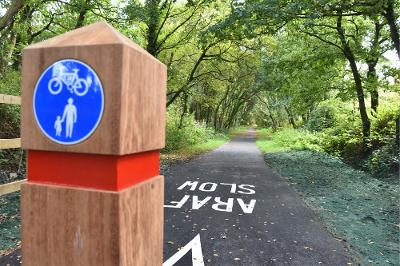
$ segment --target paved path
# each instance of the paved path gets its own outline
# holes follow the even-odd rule
[[[303,266],[320,265],[346,265],[349,260],[345,249],[320,224],[298,196],[285,182],[265,165],[262,154],[255,146],[254,131],[239,137],[214,151],[189,162],[175,164],[165,173],[166,179],[165,189],[166,193],[165,204],[170,206],[165,208],[165,233],[164,260],[168,266],[175,265],[202,265],[201,254],[204,255],[204,264],[224,266],[237,265],[299,265]],[[19,250],[9,256],[0,258],[0,265],[18,265]],[[185,247],[179,254],[178,250],[190,242],[193,248],[178,261],[180,253],[185,254]]]
[[[205,265],[299,265],[303,266],[314,265],[346,265],[350,260],[343,246],[338,242],[321,226],[312,212],[282,178],[273,173],[265,164],[261,152],[256,148],[254,132],[249,132],[245,135],[238,137],[214,151],[189,162],[173,165],[166,174],[166,193],[165,204],[170,206],[165,208],[165,234],[164,257],[165,261],[199,234]],[[190,252],[174,265],[192,265],[192,256]],[[193,254],[198,254],[198,247]],[[254,209],[250,210],[254,202]]]

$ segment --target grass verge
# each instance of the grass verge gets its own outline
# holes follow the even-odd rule
[[[229,141],[233,138],[247,131],[249,129],[246,127],[238,127],[234,128],[223,134],[221,133],[217,134],[212,138],[204,141],[204,142],[189,146],[180,149],[169,151],[161,151],[161,165],[167,165],[176,161],[187,160],[199,155],[213,150],[219,147]]]
[[[225,134],[231,139],[239,135],[244,133],[249,130],[249,127],[241,126],[240,127],[236,127],[228,130],[229,131]]]
[[[256,131],[257,136],[256,143],[256,144],[260,150],[264,153],[269,152],[282,152],[287,150],[290,148],[285,147],[285,146],[278,142],[273,138],[273,134],[271,130],[267,129],[261,129]]]
[[[183,160],[187,160],[201,154],[212,150],[217,148],[225,143],[231,139],[227,136],[221,135],[207,141],[180,149],[167,152],[161,152],[161,164],[165,165],[171,163],[175,161]]]
[[[303,198],[307,204],[321,219],[331,232],[348,243],[354,256],[358,258],[362,265],[399,265],[399,214],[400,188],[398,180],[383,181],[375,178],[369,174],[354,169],[337,158],[322,152],[305,150],[292,150],[274,139],[270,132],[259,132],[257,145],[265,154],[266,163],[287,180]]]

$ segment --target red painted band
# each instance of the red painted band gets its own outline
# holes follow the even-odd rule
[[[28,150],[28,169],[27,174],[29,182],[54,184],[67,186],[91,188],[116,191],[129,187],[155,176],[159,175],[159,162],[160,154],[158,150],[129,155],[120,156],[110,155],[100,155],[73,153]]]

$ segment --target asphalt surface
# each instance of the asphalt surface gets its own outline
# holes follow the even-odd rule
[[[201,246],[205,265],[299,265],[303,266],[316,265],[346,265],[351,261],[343,245],[324,229],[313,213],[304,203],[294,190],[280,177],[274,173],[265,163],[262,155],[255,145],[255,132],[251,131],[213,151],[187,163],[173,165],[165,175],[165,205],[176,206],[188,194],[188,200],[179,208],[165,207],[164,248],[164,261],[166,261],[196,236],[200,234]],[[189,252],[174,265],[193,265],[191,253]],[[249,208],[242,208],[238,199],[249,206],[250,200],[256,201],[251,214]],[[229,197],[234,200],[231,213],[230,204],[215,206],[216,202],[222,201],[227,202]],[[208,197],[212,197],[202,207],[200,203]],[[221,185],[221,183],[236,184],[236,191],[233,185]],[[251,192],[247,188],[254,190],[255,194],[243,194]],[[182,186],[187,180],[192,182]]]
[[[235,265],[299,265],[303,266],[320,265],[347,265],[351,260],[344,246],[328,233],[314,215],[297,194],[283,179],[274,173],[265,163],[262,155],[255,145],[255,132],[250,130],[247,134],[237,137],[230,142],[213,151],[188,162],[172,165],[165,173],[165,197],[164,260],[168,266]],[[19,265],[20,250],[0,259],[0,265]]]

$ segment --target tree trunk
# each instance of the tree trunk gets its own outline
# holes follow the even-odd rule
[[[9,65],[12,60],[13,55],[16,44],[16,34],[14,34],[11,30],[10,37],[10,47],[9,47],[6,55],[1,61],[0,69],[0,73],[2,73],[7,69]]]
[[[87,12],[89,9],[90,0],[86,0],[84,3],[83,1],[80,11],[75,27],[75,29],[82,27],[84,24],[84,23],[86,16]]]
[[[384,24],[380,24],[377,19],[374,24],[375,28],[374,37],[371,43],[371,48],[367,56],[366,62],[368,66],[367,78],[367,82],[369,87],[369,91],[371,96],[371,103],[372,115],[376,114],[379,103],[378,82],[378,78],[376,70],[376,66],[378,62],[381,55],[380,40],[381,34],[381,30]]]
[[[379,104],[379,94],[377,89],[374,90],[370,92],[371,96],[371,105],[372,111],[373,109],[375,113],[377,113],[377,109]]]
[[[276,122],[274,118],[270,109],[268,108],[267,107],[269,115],[269,116],[272,122],[272,126],[274,131],[276,131],[277,127]]]
[[[359,73],[354,55],[346,39],[344,31],[342,27],[342,16],[340,15],[337,20],[337,31],[342,44],[343,49],[343,53],[348,61],[350,65],[353,76],[354,81],[357,94],[357,98],[359,107],[360,116],[362,121],[363,135],[364,145],[369,141],[370,133],[370,121],[368,116],[366,107],[365,103],[363,87],[360,73]]]
[[[218,116],[219,110],[223,102],[227,99],[230,89],[230,87],[228,87],[225,92],[224,96],[223,97],[218,103],[214,112],[214,130],[217,131],[220,127]]]
[[[294,128],[296,128],[297,127],[294,119],[291,113],[286,105],[284,105],[284,108],[288,116],[289,122],[292,126]]]
[[[236,104],[234,108],[230,114],[227,122],[225,128],[231,128],[232,124],[233,126],[233,122],[234,122],[239,111],[241,106],[246,102],[242,101],[237,104]]]
[[[19,19],[16,23],[21,24],[27,23],[28,25],[26,34],[29,36],[33,35],[32,34],[32,18],[34,10],[30,5],[26,4],[21,12],[21,15]],[[20,69],[22,60],[22,47],[23,46],[19,45],[15,47],[13,52],[13,56],[12,56],[14,60],[12,66],[16,70]],[[25,34],[24,34],[20,32],[16,32],[16,43],[19,44],[25,40]]]
[[[22,0],[13,0],[10,5],[6,12],[0,19],[0,31],[7,27],[8,26],[13,22],[15,16],[22,8],[24,4],[24,1]]]
[[[216,109],[214,111],[214,129],[216,132],[219,128],[218,119],[218,114],[220,106],[221,105],[217,105]]]
[[[371,98],[371,108],[376,114],[379,103],[379,98],[378,87],[377,85],[378,79],[376,71],[376,65],[377,61],[373,62],[368,63],[368,67],[367,78],[369,86]]]
[[[367,142],[370,136],[370,121],[368,116],[366,107],[365,103],[364,94],[361,77],[359,72],[354,58],[351,52],[349,55],[349,53],[350,49],[345,49],[347,54],[347,58],[350,64],[350,65],[355,83],[355,86],[357,94],[358,105],[361,118],[362,122],[364,141]]]
[[[152,55],[156,57],[157,57],[157,44],[158,38],[157,34],[160,20],[159,5],[160,1],[158,0],[147,0],[146,3],[147,15],[148,19],[147,24],[148,29],[147,30],[147,46],[146,50]]]
[[[191,87],[190,83],[193,81],[194,77],[195,74],[198,68],[205,57],[208,50],[211,46],[207,46],[202,52],[192,69],[190,74],[187,79],[186,84],[179,89],[179,90],[174,93],[172,97],[168,100],[166,106],[169,107],[179,96],[183,92]]]
[[[206,117],[206,125],[209,126],[211,120],[212,108],[210,107],[207,108]]]
[[[392,0],[388,0],[384,11],[384,15],[390,28],[391,39],[392,39],[394,47],[397,52],[399,58],[400,60],[400,39],[399,30],[396,25],[397,15],[394,10],[394,1]]]
[[[187,105],[188,97],[186,93],[184,95],[184,100],[183,98],[184,103],[182,113],[180,117],[180,121],[178,129],[179,128],[180,130],[183,126],[184,119],[185,115],[187,112]]]

